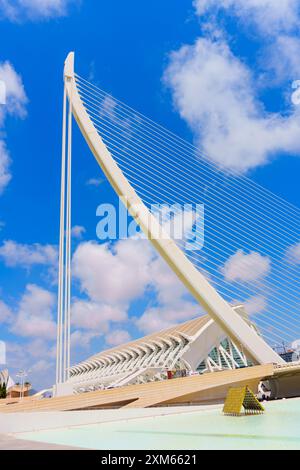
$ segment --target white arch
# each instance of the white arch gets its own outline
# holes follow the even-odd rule
[[[242,319],[218,293],[188,259],[161,227],[156,219],[149,211],[130,184],[108,150],[90,119],[78,92],[74,72],[74,54],[72,51],[66,59],[64,73],[65,87],[73,114],[81,131],[97,161],[117,194],[122,200],[130,213],[159,253],[165,260],[194,297],[229,337],[236,343],[242,346],[254,363],[262,364],[271,363],[284,363],[283,359]]]

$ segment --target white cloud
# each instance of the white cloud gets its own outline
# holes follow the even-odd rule
[[[81,289],[95,302],[114,305],[130,302],[131,300],[143,295],[146,286],[150,279],[148,270],[147,268],[152,255],[148,240],[122,240],[114,245],[102,244],[102,245],[90,242],[80,244],[73,256],[73,274],[80,281]]]
[[[57,250],[53,245],[49,245],[31,244],[33,245],[20,244],[12,240],[5,241],[1,247],[0,245],[0,258],[2,258],[7,266],[12,267],[19,266],[28,268],[34,265],[55,265],[57,261]]]
[[[298,243],[288,248],[286,255],[287,258],[290,263],[295,264],[300,264],[300,243]]]
[[[253,31],[262,35],[264,43],[261,45],[262,53],[257,54],[261,56],[261,68],[272,72],[267,77],[270,84],[280,82],[287,79],[298,80],[300,69],[298,58],[299,54],[299,44],[300,4],[299,0],[198,0],[194,1],[197,13],[201,16],[206,13],[210,14],[208,19],[210,26],[218,24],[218,15],[215,15],[219,10],[237,18],[246,31],[250,32],[250,37],[253,37]]]
[[[280,83],[286,80],[297,80],[300,76],[300,65],[298,60],[300,48],[300,41],[299,36],[278,35],[270,45],[266,45],[265,51],[262,56],[262,60],[267,68],[271,70],[272,76],[270,73],[268,77],[275,82]]]
[[[2,301],[0,299],[0,324],[3,323],[9,323],[12,319],[12,312],[10,308]]]
[[[280,31],[284,31],[289,32],[298,27],[299,13],[299,0],[194,0],[194,4],[199,15],[211,12],[214,16],[218,10],[222,9],[239,18],[249,27],[252,22],[261,33],[271,35],[275,35]]]
[[[73,238],[81,239],[86,231],[86,230],[83,226],[79,226],[77,225],[73,227],[72,228],[71,233]]]
[[[1,195],[11,179],[10,166],[10,162],[11,164],[10,158],[5,142],[2,140],[0,140],[0,195]]]
[[[266,311],[267,305],[268,305],[266,297],[262,295],[258,295],[250,298],[245,301],[244,304],[246,312],[251,316],[251,315],[255,315],[260,314]]]
[[[143,333],[148,334],[168,328],[182,322],[187,321],[203,314],[203,312],[200,306],[192,302],[181,300],[177,300],[177,302],[170,305],[164,305],[147,309],[143,315],[136,320],[136,324]]]
[[[293,341],[290,346],[293,349],[297,350],[297,353],[300,349],[300,339],[296,339],[298,340]]]
[[[11,63],[7,61],[3,62],[0,62],[0,80],[4,85],[3,89],[4,91],[4,104],[0,104],[0,130],[4,125],[5,119],[7,115],[13,115],[22,118],[26,117],[26,105],[28,101],[25,91],[21,76],[17,73]],[[3,192],[11,179],[10,166],[11,161],[5,141],[0,139],[0,194]],[[1,0],[0,1],[0,9],[1,7]]]
[[[55,17],[66,16],[70,4],[78,3],[78,0],[0,0],[0,16],[7,18],[12,21],[22,21],[25,19],[30,19],[34,20],[41,19],[46,19]]]
[[[98,331],[99,334],[107,333],[109,330],[109,322],[123,322],[127,320],[127,309],[123,305],[119,306],[88,301],[80,300],[74,300],[72,307],[72,324],[77,328]]]
[[[39,373],[45,374],[50,370],[52,369],[53,365],[48,361],[44,359],[41,359],[35,363],[31,366],[30,373],[30,374],[34,374]]]
[[[92,340],[97,337],[100,336],[101,332],[76,330],[72,332],[71,337],[71,344],[72,350],[77,349],[88,349]]]
[[[291,106],[281,112],[268,112],[257,96],[263,89],[263,85],[269,87],[287,80],[298,80],[300,69],[298,58],[300,46],[299,34],[300,14],[300,0],[194,0],[196,13],[201,19],[203,37],[198,39],[193,45],[186,45],[171,54],[170,61],[165,74],[165,81],[172,91],[175,105],[181,116],[187,123],[194,133],[196,146],[221,167],[243,172],[266,164],[279,153],[300,155],[300,148],[298,140],[300,121],[299,110]],[[263,40],[258,51],[260,66],[255,68],[252,74],[246,64],[231,52],[229,45],[230,31],[224,31],[227,24],[224,20],[224,13],[238,19],[251,39],[254,34],[262,34]],[[223,16],[217,15],[220,10]]]
[[[120,133],[124,139],[130,139],[131,135],[131,118],[126,118],[122,114],[118,108],[119,106],[117,102],[114,98],[110,96],[106,96],[102,101],[99,113],[100,117],[111,120],[114,123],[121,127]],[[134,121],[138,121],[139,119],[138,115],[134,115]]]
[[[0,106],[0,124],[3,123],[4,118],[6,114],[14,115],[23,119],[26,115],[26,105],[28,102],[21,76],[16,72],[13,66],[10,62],[6,61],[4,62],[0,62],[0,80],[4,82],[5,86],[6,94],[6,104]]]
[[[88,296],[87,300],[75,299],[72,306],[72,321],[75,328],[92,331],[96,331],[100,334],[109,334],[113,328],[112,324],[119,324],[128,320],[128,310],[131,302],[142,296],[151,280],[150,265],[153,254],[148,240],[120,240],[115,244],[98,244],[91,242],[80,243],[73,256],[73,275],[79,282],[81,291]]]
[[[117,329],[107,334],[105,338],[106,340],[107,345],[112,346],[118,346],[125,343],[129,342],[131,338],[129,333],[125,330],[121,330]]]
[[[179,204],[167,205],[169,204],[162,204],[152,207],[152,214],[156,217],[164,231],[173,239],[180,242],[187,250],[192,250],[194,246],[198,251],[201,247],[201,245],[204,241],[204,207],[201,203],[195,208],[188,204],[183,205]],[[143,233],[143,238],[145,238]]]
[[[178,302],[181,297],[186,294],[186,289],[182,282],[178,278],[163,259],[158,257],[150,264],[150,270],[151,282],[154,287],[157,294],[157,298],[158,302],[162,305],[172,305]]]
[[[43,337],[32,338],[34,340],[30,340],[26,345],[26,350],[33,358],[37,358],[41,359],[42,358],[50,360],[56,360],[56,342],[53,342],[49,343],[48,339]]]
[[[56,347],[53,342],[49,342],[47,339],[41,338],[35,338],[26,342],[18,340],[18,342],[7,342],[7,364],[8,362],[10,372],[15,380],[16,381],[20,380],[15,376],[21,368],[28,372],[28,377],[25,379],[30,381],[34,389],[40,390],[52,386],[55,379],[55,361]]]
[[[266,277],[269,273],[271,269],[271,261],[269,257],[262,255],[256,252],[251,252],[247,254],[242,250],[238,250],[235,254],[230,257],[225,263],[222,271],[226,280],[230,282],[239,281],[244,282],[248,282],[257,281],[262,279]]]
[[[284,116],[278,113],[266,113],[261,103],[257,101],[254,82],[249,70],[238,58],[234,56],[226,43],[222,40],[216,41],[206,38],[200,38],[192,46],[183,46],[179,51],[171,53],[170,62],[165,74],[165,80],[172,90],[175,106],[194,132],[196,144],[213,160],[220,165],[238,171],[243,172],[260,165],[266,164],[276,152],[300,153],[300,142],[298,137],[300,132],[300,118],[296,111],[292,114]]]
[[[101,105],[100,116],[108,117],[109,119],[114,120],[112,121],[118,120],[118,116],[114,113],[117,107],[117,102],[110,96],[106,96],[103,100]]]
[[[91,179],[87,180],[86,185],[91,186],[98,187],[103,184],[104,180],[101,178],[89,178]]]
[[[55,305],[55,297],[52,293],[33,284],[26,285],[26,290],[20,301],[11,329],[11,331],[20,336],[27,337],[34,337],[48,339],[50,340],[56,338],[56,324],[53,318],[53,312]]]
[[[202,310],[195,302],[186,298],[187,290],[164,261],[155,254],[148,240],[135,240],[129,239],[118,241],[115,245],[88,243],[82,243],[77,249],[73,257],[73,273],[79,281],[82,291],[89,296],[89,301],[77,300],[73,303],[72,312],[73,324],[78,328],[98,332],[105,335],[107,344],[112,345],[127,341],[128,336],[115,334],[119,331],[125,331],[119,328],[119,324],[128,320],[128,311],[132,302],[142,297],[144,293],[151,290],[151,299],[157,306],[148,308],[140,318],[135,318],[135,325],[144,333],[151,331],[158,330],[201,314]]]

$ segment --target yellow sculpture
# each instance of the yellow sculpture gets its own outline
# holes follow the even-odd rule
[[[236,416],[251,415],[258,414],[262,414],[265,410],[252,391],[247,387],[234,388],[230,388],[227,395],[223,410],[224,415]]]

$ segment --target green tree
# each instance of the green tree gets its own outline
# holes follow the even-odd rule
[[[7,396],[7,391],[6,384],[4,383],[0,385],[0,399],[5,399]]]

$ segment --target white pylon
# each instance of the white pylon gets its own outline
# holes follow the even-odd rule
[[[72,154],[72,106],[69,101],[68,114],[67,118],[67,96],[65,87],[64,87],[63,110],[62,137],[61,179],[60,224],[59,251],[58,297],[57,328],[57,349],[56,372],[56,389],[59,384],[64,382],[69,378],[70,360],[70,344],[71,300],[71,186]]]

